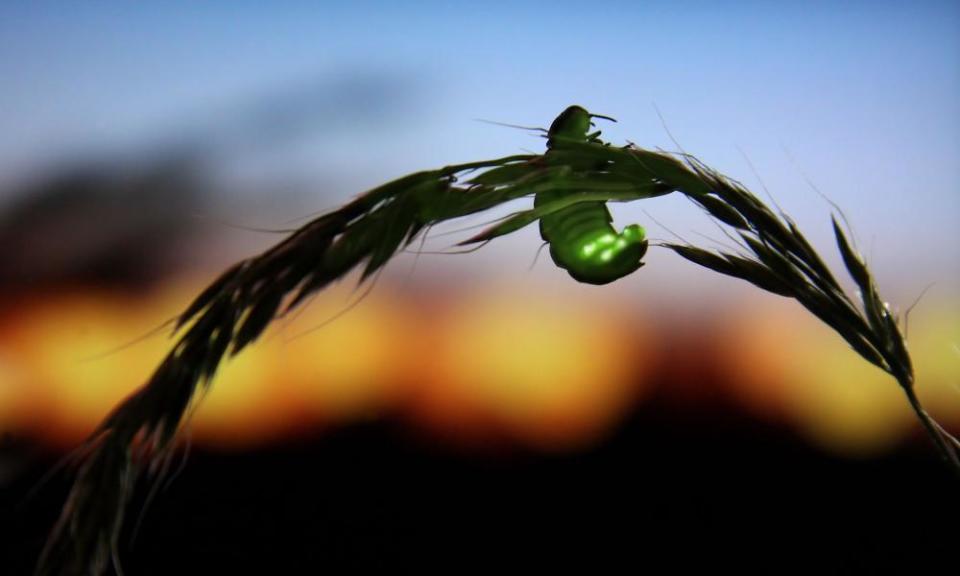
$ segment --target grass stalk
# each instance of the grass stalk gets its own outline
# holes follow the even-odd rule
[[[272,321],[302,305],[309,296],[361,269],[361,283],[369,281],[392,257],[438,223],[482,212],[518,198],[549,194],[562,199],[515,213],[463,243],[476,245],[510,233],[579,202],[634,201],[674,192],[686,195],[740,243],[741,252],[718,252],[688,244],[665,244],[683,258],[721,274],[745,280],[766,291],[793,299],[837,332],[861,357],[894,376],[941,456],[960,478],[960,443],[928,414],[915,393],[913,366],[900,325],[880,297],[874,277],[834,217],[834,232],[845,267],[859,288],[859,298],[849,296],[791,218],[775,212],[740,184],[720,174],[686,153],[676,156],[631,145],[616,148],[595,138],[583,141],[554,138],[547,154],[510,156],[414,173],[370,190],[341,208],[315,218],[269,250],[230,267],[186,307],[176,322],[178,336],[171,350],[144,385],[113,410],[78,452],[75,481],[38,564],[37,575],[102,574],[112,564],[120,572],[117,545],[134,487],[140,477],[160,483],[190,404],[209,386],[223,358],[237,354],[257,340]]]

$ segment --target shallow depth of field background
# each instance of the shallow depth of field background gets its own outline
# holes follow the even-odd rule
[[[144,382],[171,344],[162,333],[124,347],[177,313],[222,267],[280,241],[284,230],[379,183],[418,169],[544,148],[539,134],[475,121],[479,119],[543,127],[572,102],[620,120],[599,125],[610,142],[687,151],[777,202],[841,271],[829,225],[830,201],[842,208],[892,308],[904,313],[927,288],[909,319],[920,397],[948,429],[960,429],[960,9],[950,3],[816,2],[788,8],[757,3],[565,4],[350,3],[339,6],[168,3],[150,8],[103,2],[78,8],[52,3],[9,3],[0,9],[0,516],[15,571],[30,566],[66,492],[66,478],[56,477],[27,502],[29,488],[125,395]],[[946,467],[939,464],[896,385],[793,303],[717,276],[654,247],[638,274],[605,287],[578,285],[543,255],[533,264],[541,240],[534,227],[465,256],[403,254],[362,302],[331,324],[320,326],[365,293],[349,282],[323,294],[224,368],[190,422],[190,455],[179,478],[153,501],[137,542],[123,551],[136,573],[167,573],[185,565],[286,567],[440,565],[438,550],[491,562],[514,555],[536,563],[621,558],[641,566],[709,546],[719,564],[764,563],[763,554],[741,549],[745,540],[779,557],[802,549],[813,561],[847,569],[867,568],[918,555],[933,563],[946,556],[949,539],[936,525],[957,512]],[[618,226],[640,221],[652,237],[719,246],[728,240],[687,200],[668,197],[612,208]],[[483,215],[434,230],[423,250],[444,250],[470,233],[444,234],[491,219]]]

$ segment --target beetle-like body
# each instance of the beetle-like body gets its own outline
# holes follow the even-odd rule
[[[636,224],[629,225],[619,234],[612,225],[612,217],[604,202],[579,202],[540,219],[540,231],[542,239],[549,243],[551,257],[557,266],[566,270],[575,279],[580,282],[600,285],[610,283],[635,271],[643,265],[641,260],[648,247],[644,229]],[[598,117],[579,106],[570,106],[554,120],[548,132],[547,155],[554,149],[562,148],[564,142],[583,142],[594,139],[600,134],[589,132],[592,123],[591,118]],[[535,207],[571,195],[575,195],[584,191],[554,191],[538,193],[535,199]]]

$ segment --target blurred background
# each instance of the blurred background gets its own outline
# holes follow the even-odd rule
[[[892,309],[911,312],[909,334],[921,398],[947,429],[960,430],[960,10],[953,2],[657,3],[328,3],[165,3],[153,7],[105,1],[72,6],[47,1],[0,5],[0,554],[13,574],[28,572],[65,498],[69,476],[42,477],[123,397],[144,382],[171,344],[156,328],[175,314],[225,266],[279,242],[284,232],[378,184],[418,169],[543,149],[540,134],[475,121],[479,119],[544,127],[570,103],[619,119],[600,128],[613,143],[686,150],[775,202],[797,220],[831,265],[842,270],[830,229],[831,201],[843,209]],[[190,420],[179,477],[153,499],[136,540],[121,547],[128,574],[218,573],[256,566],[279,573],[341,568],[454,567],[447,561],[495,566],[588,563],[769,568],[796,562],[842,573],[946,562],[952,542],[943,522],[960,512],[954,481],[934,453],[896,385],[793,303],[701,269],[661,249],[652,249],[641,272],[606,287],[578,285],[537,251],[541,240],[533,227],[463,256],[401,254],[362,302],[334,322],[322,325],[361,296],[350,281],[318,296],[296,319],[276,324],[259,343],[224,368]],[[687,200],[670,196],[612,208],[618,226],[639,221],[654,239],[685,238],[706,247],[723,245],[721,233]],[[432,232],[425,250],[446,249],[469,233],[444,235],[491,219],[485,215]]]

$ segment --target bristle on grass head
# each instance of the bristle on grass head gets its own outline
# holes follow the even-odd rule
[[[209,387],[222,360],[254,344],[275,319],[304,304],[311,295],[359,270],[360,282],[371,280],[401,251],[432,225],[483,212],[522,198],[534,199],[534,208],[516,212],[462,243],[482,244],[582,204],[599,204],[640,200],[675,192],[686,195],[720,225],[727,227],[744,252],[716,252],[688,244],[663,244],[681,257],[720,274],[742,279],[764,290],[794,299],[843,337],[857,353],[895,378],[943,458],[960,475],[959,443],[923,409],[915,393],[913,367],[901,327],[882,300],[873,275],[835,219],[834,232],[844,265],[858,287],[858,298],[850,298],[793,220],[772,210],[746,188],[686,154],[676,156],[631,145],[614,147],[588,132],[593,118],[611,119],[571,105],[550,125],[547,153],[516,155],[416,172],[373,189],[341,207],[317,217],[262,254],[239,262],[225,271],[186,307],[175,322],[179,334],[168,354],[145,384],[113,410],[83,447],[67,503],[38,563],[37,575],[103,574],[111,563],[121,572],[117,546],[134,485],[142,472],[164,468],[177,433],[198,393]]]

